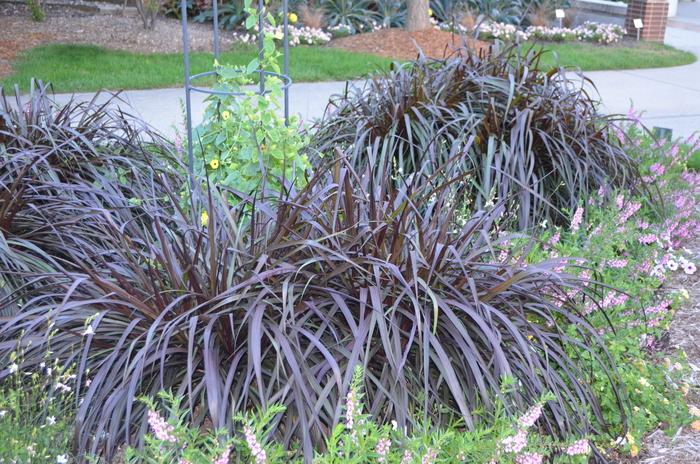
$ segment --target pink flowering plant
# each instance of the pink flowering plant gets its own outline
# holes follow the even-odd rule
[[[577,300],[583,317],[597,330],[615,364],[626,387],[627,405],[621,412],[614,394],[608,390],[609,380],[603,372],[594,372],[593,387],[601,393],[604,414],[608,424],[621,424],[627,417],[629,430],[618,428],[619,439],[600,445],[619,447],[633,455],[639,453],[639,438],[663,423],[671,433],[690,419],[683,396],[688,393],[684,383],[689,372],[682,353],[675,359],[660,350],[659,342],[677,307],[687,299],[687,291],[665,289],[670,279],[690,279],[696,271],[694,257],[683,249],[683,244],[699,234],[700,226],[695,205],[700,192],[700,176],[686,169],[688,158],[700,148],[700,142],[694,137],[681,141],[659,141],[641,135],[641,130],[634,124],[621,133],[621,142],[640,161],[646,184],[665,199],[663,209],[643,198],[636,198],[625,192],[606,192],[604,187],[571,212],[570,226],[566,228],[544,226],[538,245],[529,250],[527,259],[538,262],[548,258],[579,257],[572,263],[562,264],[562,270],[578,277],[590,293],[586,294],[576,290],[553,296],[561,301]],[[526,250],[516,251],[522,244],[515,244],[502,255],[512,260]],[[577,327],[570,327],[570,335],[575,335]]]
[[[314,464],[418,464],[457,463],[540,464],[544,462],[582,464],[586,462],[592,451],[589,441],[582,438],[559,442],[546,435],[541,427],[548,403],[554,396],[550,394],[545,395],[536,404],[517,414],[507,414],[505,406],[501,403],[497,406],[495,416],[486,416],[469,431],[460,420],[449,426],[437,428],[426,422],[417,422],[410,432],[400,428],[393,422],[383,424],[366,410],[362,386],[364,379],[361,368],[356,368],[345,399],[343,419],[334,429],[323,450],[317,450],[314,460]],[[158,404],[146,397],[142,401],[147,407],[149,432],[141,449],[129,448],[126,452],[126,464],[229,464],[235,462],[255,464],[271,464],[302,463],[301,459],[294,449],[287,450],[267,440],[268,426],[285,409],[280,406],[273,406],[267,410],[254,415],[234,417],[239,433],[229,439],[223,430],[218,432],[188,425],[181,421],[183,401],[177,397],[165,392],[159,394],[162,403],[167,406],[164,413],[157,412]],[[503,392],[513,391],[517,382],[511,378],[503,378]],[[512,410],[519,410],[513,403]]]
[[[232,437],[223,429],[216,430],[199,427],[184,421],[183,399],[168,392],[160,392],[158,396],[161,402],[157,403],[148,397],[141,398],[142,403],[146,406],[148,430],[142,446],[128,448],[125,453],[126,464],[228,464],[242,459],[249,463],[262,464],[270,462],[283,462],[280,458],[284,453],[279,447],[268,445],[263,438],[267,432],[267,426],[285,409],[276,405],[271,407],[263,413],[246,416],[238,415],[233,418],[240,433]],[[160,412],[159,403],[165,408],[164,412]]]

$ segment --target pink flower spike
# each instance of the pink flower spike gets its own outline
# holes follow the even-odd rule
[[[584,211],[582,207],[578,207],[571,221],[571,231],[574,232],[578,231],[580,227],[583,217],[583,213]]]
[[[229,464],[230,462],[230,456],[231,450],[232,449],[228,448],[222,453],[223,454],[212,463],[214,464]]]
[[[515,464],[542,464],[543,460],[543,456],[538,453],[524,453],[515,457]]]
[[[382,463],[386,462],[386,457],[390,449],[391,445],[391,440],[386,438],[381,438],[378,442],[375,448],[375,452],[377,453],[377,462]]]
[[[167,442],[175,443],[177,440],[175,436],[172,433],[174,430],[173,426],[169,424],[156,412],[152,410],[148,412],[148,422],[151,429],[155,437],[159,440]]]
[[[503,451],[509,453],[518,453],[524,449],[527,445],[527,430],[521,429],[514,436],[510,436],[505,438],[501,441],[501,446],[503,447]]]
[[[570,456],[585,455],[590,454],[591,450],[588,440],[583,439],[575,442],[566,448],[565,453]]]
[[[540,405],[535,405],[528,410],[518,421],[519,425],[524,428],[528,428],[534,425],[541,415],[542,409]]]

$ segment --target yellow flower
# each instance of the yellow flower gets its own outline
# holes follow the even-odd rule
[[[630,454],[632,457],[636,457],[638,455],[639,451],[638,446],[634,444],[630,446]]]
[[[230,112],[226,110],[222,112],[222,116],[223,120],[228,120],[230,117]]]
[[[290,12],[289,14],[288,12],[288,17],[289,23],[294,24],[298,21],[298,18],[296,14],[292,12]]]
[[[650,385],[650,384],[646,378],[642,377],[640,377],[639,381],[638,379],[639,384],[645,387],[649,387]]]
[[[635,440],[633,436],[629,433],[627,433],[625,437],[628,443],[629,443],[633,445],[635,444]]]
[[[202,226],[205,227],[208,225],[209,220],[209,216],[207,211],[203,211],[200,218]]]
[[[218,159],[212,159],[209,164],[211,168],[212,169],[217,170],[220,165],[220,163]]]
[[[433,10],[429,8],[428,11],[429,16],[431,16],[432,18],[433,14]]]

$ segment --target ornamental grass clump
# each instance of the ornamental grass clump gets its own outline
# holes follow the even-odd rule
[[[408,176],[422,175],[424,182],[442,182],[430,176],[447,164],[464,174],[463,180],[451,186],[467,210],[477,211],[499,201],[506,201],[506,214],[517,219],[519,227],[525,228],[546,219],[551,223],[564,223],[574,209],[602,184],[610,189],[626,189],[636,193],[645,191],[636,163],[626,153],[614,133],[616,118],[598,113],[597,102],[581,85],[581,78],[572,79],[560,68],[545,69],[540,63],[541,53],[512,46],[483,58],[466,49],[448,59],[436,60],[423,57],[372,78],[366,84],[332,100],[322,121],[316,125],[308,151],[315,157],[338,151],[348,158],[356,169],[381,164],[388,158],[393,164],[392,176],[399,182]]]
[[[450,190],[423,183],[420,176],[400,184],[391,179],[391,162],[356,170],[345,157],[334,159],[310,176],[307,185],[251,194],[225,187],[194,195],[192,204],[180,204],[180,188],[187,183],[178,166],[168,170],[168,148],[152,140],[122,144],[107,136],[69,138],[42,156],[16,132],[3,131],[5,147],[0,168],[0,192],[20,192],[32,201],[14,202],[15,194],[0,197],[0,211],[5,211],[0,257],[12,266],[0,268],[0,280],[12,283],[2,305],[12,302],[17,308],[0,326],[0,383],[6,376],[10,353],[22,349],[24,370],[44,362],[50,337],[51,362],[75,367],[75,446],[79,453],[97,453],[111,460],[123,445],[142,443],[150,410],[136,399],[169,390],[184,397],[184,418],[193,425],[236,430],[235,415],[279,404],[287,411],[271,424],[270,434],[283,446],[310,458],[343,419],[343,406],[357,365],[365,372],[364,395],[368,411],[380,422],[396,421],[398,427],[412,427],[427,420],[438,426],[459,419],[471,430],[505,398],[512,416],[536,402],[547,391],[555,394],[539,421],[544,432],[565,437],[604,431],[606,426],[596,392],[588,386],[588,365],[597,365],[614,393],[619,389],[617,374],[598,337],[570,300],[557,301],[549,295],[564,295],[579,283],[560,271],[562,259],[531,264],[498,261],[499,239],[492,234],[503,205],[460,222]],[[113,170],[116,160],[137,158],[146,147],[152,167]],[[65,169],[45,163],[60,147],[61,160],[86,159],[82,169]],[[520,388],[510,393],[500,389],[503,377],[514,377]],[[51,135],[76,132],[49,125],[44,131]]]
[[[176,172],[181,169],[176,163],[171,144],[123,112],[108,109],[115,99],[97,104],[97,97],[91,101],[80,103],[73,101],[60,107],[51,100],[44,85],[38,82],[26,100],[16,95],[13,101],[0,92],[0,233],[4,239],[0,245],[0,315],[8,315],[18,311],[22,299],[15,293],[13,298],[7,298],[8,293],[42,291],[50,293],[41,273],[75,272],[87,266],[102,272],[102,264],[111,262],[112,248],[120,246],[117,242],[108,243],[90,221],[95,217],[122,224],[124,236],[119,243],[138,235],[137,230],[151,227],[140,213],[147,204],[169,202],[173,187],[184,185]],[[58,227],[63,235],[59,240],[55,234]]]

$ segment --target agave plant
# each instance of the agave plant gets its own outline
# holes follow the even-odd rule
[[[367,84],[332,100],[324,117],[314,129],[309,149],[312,156],[339,150],[351,160],[355,168],[383,163],[386,158],[394,160],[393,175],[400,178],[424,171],[436,172],[447,163],[457,166],[468,177],[457,185],[459,194],[472,210],[478,210],[495,201],[508,201],[508,214],[517,215],[519,227],[526,228],[545,219],[561,224],[569,216],[562,212],[574,210],[591,191],[602,185],[639,192],[645,190],[636,164],[626,153],[614,134],[617,117],[599,114],[596,101],[581,85],[581,78],[571,79],[563,68],[544,69],[540,62],[543,51],[523,49],[513,46],[485,57],[466,49],[445,60],[421,59],[370,79]]]
[[[321,6],[325,13],[325,19],[328,26],[336,26],[341,25],[350,27],[353,32],[361,32],[370,27],[375,22],[381,19],[377,17],[377,13],[373,8],[373,3],[369,0],[321,0]]]
[[[20,203],[2,195],[0,211],[13,211],[3,221],[1,257],[13,267],[0,267],[0,279],[12,283],[9,297],[19,308],[0,322],[0,381],[7,376],[10,352],[22,350],[23,369],[34,369],[49,356],[65,366],[75,366],[77,398],[76,449],[112,458],[123,444],[138,442],[146,427],[146,412],[135,398],[168,389],[186,398],[189,420],[196,425],[233,428],[234,414],[278,403],[287,411],[275,420],[274,433],[290,450],[298,446],[308,461],[342,417],[344,401],[356,366],[364,367],[368,409],[376,417],[410,427],[422,415],[437,424],[462,418],[468,428],[481,419],[476,410],[492,411],[495,397],[507,398],[513,415],[548,391],[556,393],[544,425],[552,434],[591,433],[605,429],[596,394],[587,385],[587,364],[600,364],[617,393],[618,379],[603,346],[570,298],[557,298],[578,287],[576,280],[557,270],[561,261],[526,265],[497,259],[499,239],[493,236],[494,222],[504,207],[475,215],[460,226],[451,190],[422,179],[445,177],[448,183],[461,181],[464,174],[446,164],[442,171],[423,168],[413,179],[391,180],[391,161],[356,169],[342,156],[316,172],[301,192],[289,187],[285,196],[213,190],[184,209],[178,200],[183,178],[162,166],[169,148],[124,127],[118,130],[139,136],[128,143],[111,132],[90,138],[69,123],[85,113],[76,109],[61,125],[51,124],[41,129],[30,124],[20,133],[17,113],[3,132],[5,144],[0,171],[0,191],[22,192]],[[515,378],[521,387],[510,393],[500,390],[504,375]],[[142,148],[154,155],[151,168],[140,164]],[[240,198],[233,209],[226,199],[232,194]],[[27,133],[37,134],[32,144],[24,142]],[[114,166],[122,166],[126,172],[112,174]]]

